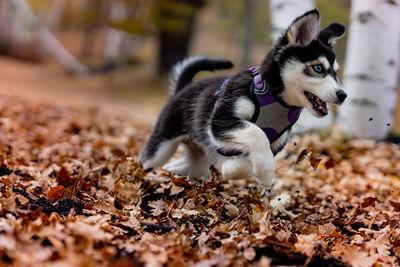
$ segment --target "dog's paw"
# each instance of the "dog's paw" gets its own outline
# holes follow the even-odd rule
[[[272,193],[272,189],[270,188],[266,188],[265,190],[265,187],[262,191],[262,195],[261,195],[263,202],[267,204],[268,206],[270,201],[270,200],[273,195]]]
[[[274,170],[268,169],[269,170],[264,170],[262,174],[258,175],[257,176],[258,179],[260,184],[264,187],[267,188],[272,188],[273,183],[275,179]]]

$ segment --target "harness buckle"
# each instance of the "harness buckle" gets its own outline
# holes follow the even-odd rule
[[[267,94],[268,90],[268,86],[265,80],[262,80],[263,84],[262,88],[259,88],[255,87],[254,83],[254,81],[252,85],[254,89],[254,93],[258,95],[263,95]]]

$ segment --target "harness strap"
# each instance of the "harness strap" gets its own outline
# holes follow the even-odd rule
[[[263,78],[260,72],[260,67],[252,67],[247,70],[252,71],[253,80],[250,87],[250,95],[255,106],[255,111],[253,116],[250,121],[254,123],[265,133],[271,144],[275,141],[292,126],[297,120],[302,110],[300,107],[288,107],[284,105],[274,96],[267,83]],[[232,149],[216,148],[216,151],[220,154],[227,157],[240,155],[244,152],[238,149]],[[215,93],[216,99],[213,109],[214,112],[220,103],[218,97],[225,88],[229,80],[230,79],[226,79]]]

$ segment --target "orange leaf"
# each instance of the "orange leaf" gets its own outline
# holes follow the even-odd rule
[[[213,208],[221,205],[222,203],[222,201],[218,200],[219,201],[214,201],[209,203],[204,207],[206,208]]]
[[[12,186],[12,182],[7,178],[2,178],[1,181],[5,186],[10,187]]]
[[[323,237],[326,238],[331,238],[344,237],[344,235],[340,233],[335,230],[329,235]]]
[[[185,187],[189,187],[190,186],[184,178],[179,178],[175,179],[172,179],[172,183],[177,186]]]
[[[48,194],[47,195],[48,200],[52,201],[61,200],[61,199],[63,196],[65,191],[65,187],[63,186],[56,186],[54,187],[50,187],[50,190]]]

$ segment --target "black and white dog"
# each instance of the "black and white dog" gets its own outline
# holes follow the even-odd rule
[[[256,176],[265,187],[271,188],[274,177],[274,155],[280,151],[288,140],[291,127],[296,121],[303,107],[309,110],[314,116],[321,117],[328,114],[327,103],[341,104],[347,96],[336,75],[338,66],[332,46],[345,32],[343,24],[333,23],[320,31],[320,22],[318,10],[313,10],[295,19],[266,57],[259,67],[242,71],[233,76],[212,77],[192,83],[192,79],[197,72],[207,70],[229,69],[234,65],[228,60],[209,57],[195,57],[189,58],[178,64],[173,71],[170,87],[171,97],[161,112],[154,129],[139,159],[145,169],[154,169],[160,167],[183,175],[196,176],[208,176],[210,165],[221,167],[223,177],[230,179],[237,179]],[[184,156],[165,165],[181,143],[183,147]]]

